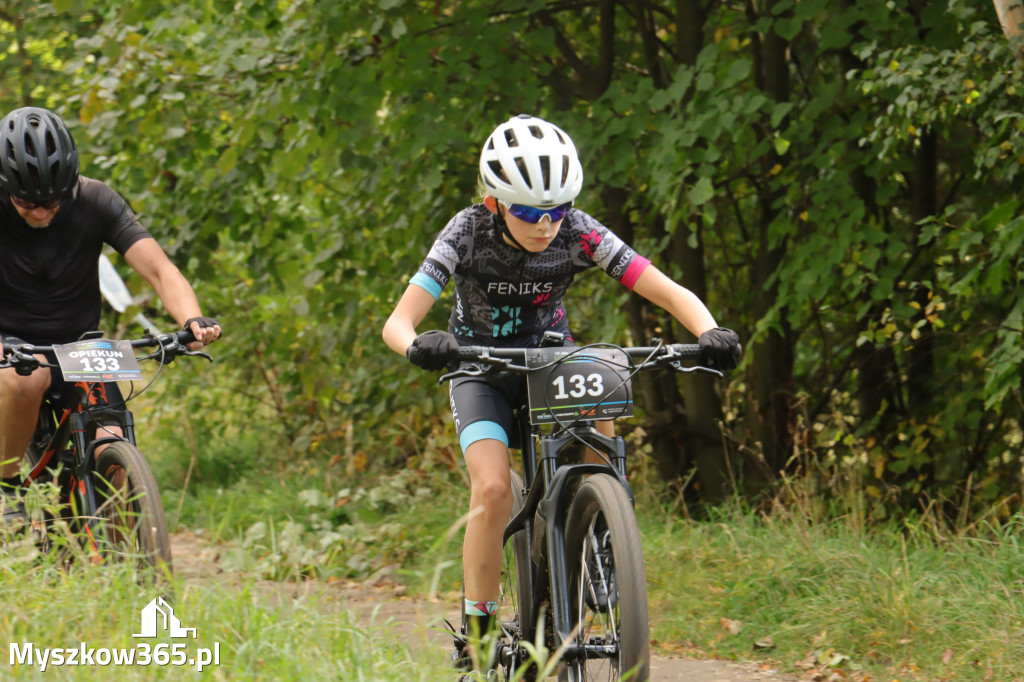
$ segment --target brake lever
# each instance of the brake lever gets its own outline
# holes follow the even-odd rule
[[[486,375],[490,370],[490,365],[475,365],[475,364],[466,369],[461,368],[451,372],[444,374],[438,379],[438,383],[442,384],[455,378],[464,377],[474,377]]]
[[[200,356],[213,363],[213,357],[200,350],[192,350],[182,345],[175,342],[162,346],[162,353],[158,350],[138,358],[140,360],[158,359],[164,364],[168,364],[173,361],[176,357],[183,355],[188,356]]]
[[[14,351],[9,354],[0,367],[7,368],[14,368],[16,373],[20,376],[29,376],[38,368],[42,367],[47,368],[52,368],[58,366],[39,360],[34,356],[25,354],[19,351]]]
[[[690,366],[686,367],[682,366],[680,361],[676,360],[667,363],[670,368],[677,372],[684,373],[706,373],[716,376],[720,378],[724,378],[724,374],[720,371],[715,369],[706,367],[699,365]]]
[[[200,350],[194,350],[187,349],[181,354],[188,356],[197,356],[202,357],[206,359],[211,362],[215,361],[210,355]]]

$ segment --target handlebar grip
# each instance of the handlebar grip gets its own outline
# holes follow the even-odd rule
[[[135,339],[131,341],[131,345],[136,348],[151,348],[151,347],[172,345],[176,344],[181,345],[185,345],[195,340],[193,333],[189,330],[183,330],[179,331],[166,333],[139,339]]]
[[[488,358],[495,359],[507,360],[520,363],[525,362],[526,353],[528,349],[522,348],[510,348],[475,346],[459,346],[457,359],[469,361],[484,361]]]
[[[699,344],[683,344],[670,344],[674,351],[687,358],[698,358],[701,354],[701,348]]]
[[[459,346],[457,356],[459,360],[475,360],[485,349],[479,346]]]
[[[23,353],[30,355],[51,350],[50,346],[42,347],[38,347],[34,345],[23,342],[14,342],[2,341],[2,352],[0,356],[5,356],[17,350]]]

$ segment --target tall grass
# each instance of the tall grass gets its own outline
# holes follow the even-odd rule
[[[765,513],[737,505],[722,507],[703,520],[687,519],[659,502],[653,490],[641,491],[637,507],[645,546],[655,652],[764,662],[788,671],[835,671],[857,680],[1024,680],[1024,518],[1017,517],[952,534],[931,523],[867,526],[861,517],[792,504]],[[343,551],[325,559],[310,575],[362,579],[391,564],[394,579],[407,585],[409,595],[458,596],[461,529],[457,523],[467,501],[460,477],[436,475],[426,493],[421,475],[405,472],[384,480],[366,480],[348,490],[344,514],[333,515],[330,530],[359,540],[346,546],[363,558],[355,562]],[[330,505],[300,504],[294,490],[280,496],[278,512],[272,510],[273,495],[264,495],[255,507],[229,501],[235,493],[223,490],[215,496],[235,531],[219,536],[237,547],[246,544],[245,523],[263,518],[300,519]],[[253,571],[260,557],[273,554],[268,546],[250,542],[245,552]],[[309,546],[324,539],[315,522],[303,526]],[[216,503],[201,489],[193,499],[200,507]],[[186,506],[190,519],[208,518]],[[304,484],[316,487],[318,478],[307,478]],[[278,576],[296,578],[300,570]]]
[[[766,512],[728,504],[700,520],[688,519],[660,497],[660,489],[648,480],[638,488],[638,513],[645,546],[655,655],[668,653],[761,662],[786,671],[842,676],[851,680],[1024,680],[1024,518],[1018,516],[951,531],[928,517],[871,526],[851,501],[838,508],[809,493],[794,494]],[[388,622],[362,626],[343,604],[313,597],[280,599],[266,585],[309,580],[325,586],[383,576],[404,585],[406,597],[459,598],[461,518],[468,499],[463,472],[425,464],[385,475],[339,473],[323,458],[305,461],[251,459],[256,442],[238,437],[229,450],[204,452],[184,489],[188,459],[154,458],[172,528],[195,531],[219,549],[208,570],[224,579],[182,580],[174,585],[176,613],[201,635],[189,647],[220,644],[221,664],[204,672],[214,680],[435,679],[448,673],[442,646],[395,630]],[[134,647],[139,610],[157,594],[125,569],[81,566],[64,573],[45,558],[27,556],[0,542],[0,646],[23,641],[51,647]],[[55,679],[108,679],[110,668],[54,668],[45,674]],[[119,669],[128,680],[180,677],[181,667]],[[11,666],[0,660],[0,678],[35,679],[37,666]]]
[[[716,511],[707,521],[696,522],[661,513],[642,513],[653,618],[653,637],[665,648],[730,659],[770,659],[788,671],[836,669],[856,679],[901,680],[1024,680],[1024,551],[1019,540],[1024,519],[1017,517],[1000,526],[989,525],[968,535],[946,537],[938,533],[892,526],[867,530],[842,518],[828,522],[778,510],[771,514],[760,514],[736,507]]]
[[[113,678],[129,680],[178,679],[194,676],[213,679],[293,681],[324,680],[436,680],[448,671],[443,655],[423,652],[430,647],[424,637],[411,635],[407,629],[396,634],[394,620],[358,625],[352,613],[340,605],[329,608],[322,595],[282,600],[265,585],[248,578],[234,585],[176,582],[170,601],[183,626],[196,628],[195,639],[139,639],[141,609],[163,592],[138,580],[139,576],[124,566],[97,567],[81,565],[68,572],[40,566],[29,574],[5,569],[0,572],[0,656],[0,679],[108,680]],[[14,643],[23,651],[28,642],[37,649],[92,649],[94,661],[101,661],[100,649],[133,649],[146,644],[154,652],[159,644],[184,644],[183,665],[51,665],[42,673],[40,661],[11,665]],[[200,676],[186,659],[197,657],[200,648],[219,651],[219,665],[208,665]]]

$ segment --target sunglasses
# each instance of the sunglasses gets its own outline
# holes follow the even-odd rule
[[[574,202],[569,202],[555,207],[543,208],[536,207],[518,204],[512,204],[502,201],[501,203],[505,206],[511,215],[527,223],[534,224],[539,223],[546,215],[552,223],[562,220],[572,207]]]
[[[63,200],[62,198],[57,198],[45,203],[40,203],[28,202],[12,196],[11,199],[12,203],[23,210],[32,211],[41,208],[48,210],[52,210],[58,208],[61,204]]]

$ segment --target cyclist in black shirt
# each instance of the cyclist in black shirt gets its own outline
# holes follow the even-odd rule
[[[0,337],[42,345],[70,342],[98,326],[101,307],[98,266],[102,245],[109,244],[153,287],[170,315],[180,324],[192,330],[197,341],[190,346],[196,350],[220,337],[219,322],[203,315],[192,287],[138,220],[126,201],[105,183],[79,175],[78,150],[65,123],[53,113],[43,108],[25,107],[9,112],[0,122]],[[21,516],[9,484],[17,480],[18,466],[34,429],[42,397],[53,379],[49,371],[37,370],[25,378],[12,371],[0,371],[0,504],[5,518]],[[108,394],[110,402],[121,399]],[[116,392],[116,383],[107,387]]]
[[[459,212],[441,232],[383,328],[385,344],[422,368],[438,370],[453,364],[453,351],[461,344],[525,347],[538,347],[546,331],[560,332],[571,341],[570,325],[562,300],[576,273],[598,266],[625,286],[664,308],[700,340],[704,365],[727,370],[736,366],[740,350],[738,336],[731,330],[719,328],[708,309],[691,291],[679,286],[590,215],[572,206],[582,187],[582,171],[574,145],[565,131],[546,121],[523,114],[497,127],[486,141],[478,164],[484,201]],[[492,625],[499,592],[502,533],[512,507],[508,448],[514,433],[513,409],[526,399],[520,379],[512,377],[501,387],[479,378],[463,377],[450,382],[451,409],[471,480],[470,516],[465,531],[463,558],[466,610],[483,633]],[[447,332],[432,330],[417,335],[416,329],[449,281],[456,283],[454,303]],[[612,422],[603,422],[597,427],[610,436]]]

